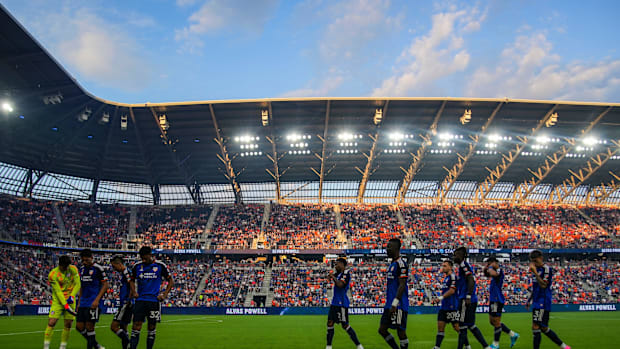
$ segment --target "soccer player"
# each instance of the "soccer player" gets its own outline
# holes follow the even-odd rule
[[[96,340],[95,324],[98,322],[100,314],[100,308],[102,304],[102,298],[109,286],[107,277],[102,266],[94,262],[93,254],[90,249],[85,249],[80,252],[82,264],[80,268],[80,275],[82,287],[80,291],[78,306],[76,328],[87,341],[87,349],[104,349]]]
[[[447,323],[451,324],[457,333],[459,333],[459,322],[460,316],[458,308],[458,302],[457,287],[456,285],[457,279],[453,269],[453,262],[449,260],[442,261],[441,272],[445,274],[443,281],[442,295],[437,299],[440,303],[440,309],[438,313],[438,329],[435,346],[433,349],[440,349],[443,340],[445,336],[445,327]]]
[[[542,251],[534,250],[529,255],[530,262],[529,269],[533,276],[532,285],[532,291],[526,307],[533,306],[532,316],[533,320],[532,328],[533,332],[533,349],[539,349],[541,341],[541,331],[556,344],[562,348],[571,349],[557,335],[555,332],[550,329],[548,325],[549,321],[549,315],[551,310],[552,298],[553,269],[544,263]]]
[[[133,313],[132,333],[130,341],[131,344],[130,349],[137,349],[139,341],[140,333],[145,317],[148,321],[147,349],[152,349],[155,341],[156,331],[156,325],[161,319],[161,301],[167,298],[169,293],[173,286],[174,282],[165,264],[154,260],[151,248],[147,246],[143,246],[138,252],[142,262],[136,264],[133,268],[130,283],[131,291],[135,298]],[[166,288],[162,294],[160,294],[161,285],[164,280],[168,283]]]
[[[407,349],[409,343],[406,332],[406,328],[409,302],[408,297],[408,287],[407,283],[408,277],[408,267],[406,263],[400,256],[401,241],[397,237],[389,240],[387,247],[387,255],[392,261],[387,272],[387,282],[386,303],[384,307],[384,311],[380,321],[379,333],[389,345],[393,349],[399,349],[395,339],[388,331],[388,329],[396,329],[400,342],[400,349]]]
[[[475,318],[477,305],[476,284],[472,267],[466,260],[468,250],[464,247],[460,247],[455,250],[453,259],[458,268],[459,274],[457,280],[457,287],[460,313],[459,330],[458,349],[462,349],[468,342],[468,329],[474,334],[475,338],[479,341],[483,348],[490,349],[480,330],[475,324]]]
[[[510,335],[511,343],[511,348],[514,346],[520,335],[511,330],[505,324],[501,322],[501,318],[505,301],[505,300],[502,290],[504,279],[504,271],[500,268],[499,263],[496,257],[492,256],[487,259],[487,264],[484,270],[484,275],[490,278],[489,295],[489,300],[490,304],[489,309],[489,319],[491,324],[494,328],[494,340],[491,346],[491,349],[499,349],[499,342],[502,331]]]
[[[112,268],[117,272],[121,274],[121,286],[119,292],[119,308],[114,317],[110,327],[111,331],[117,335],[122,340],[122,349],[128,349],[130,339],[127,330],[128,323],[131,323],[133,312],[132,301],[130,298],[130,288],[129,283],[131,276],[129,269],[124,265],[123,256],[117,255],[111,259]]]
[[[52,301],[50,309],[48,324],[45,331],[44,342],[44,349],[49,349],[50,344],[54,328],[60,317],[64,317],[64,327],[61,338],[60,349],[65,349],[68,341],[72,324],[76,314],[75,309],[75,298],[81,287],[79,272],[76,266],[71,265],[71,260],[68,255],[59,256],[58,267],[51,270],[48,276],[48,282],[52,289]]]
[[[357,337],[356,333],[349,323],[348,313],[348,309],[350,302],[347,294],[351,281],[351,276],[349,270],[346,269],[347,261],[345,257],[341,257],[336,260],[335,264],[336,274],[330,271],[328,279],[334,281],[333,297],[329,312],[327,324],[327,344],[326,349],[332,349],[332,342],[334,335],[334,323],[340,323],[342,327],[349,335],[351,339],[357,347],[357,349],[364,349]]]

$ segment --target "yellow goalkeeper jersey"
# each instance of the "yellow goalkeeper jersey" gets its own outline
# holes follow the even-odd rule
[[[52,294],[53,302],[58,303],[64,306],[67,303],[66,299],[70,296],[75,297],[78,293],[81,286],[79,272],[76,266],[72,265],[69,265],[66,271],[62,272],[59,267],[52,269],[48,276],[48,282],[52,289]]]

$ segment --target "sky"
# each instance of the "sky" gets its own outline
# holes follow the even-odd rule
[[[497,97],[612,102],[620,102],[620,25],[617,19],[620,7],[619,1],[526,0],[516,1],[491,0],[487,1],[307,0],[160,0],[138,1],[116,0],[28,0],[1,0],[3,4],[88,92],[108,100],[131,103],[290,97]]]

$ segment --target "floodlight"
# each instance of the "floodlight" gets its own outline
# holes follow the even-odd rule
[[[583,138],[583,143],[590,146],[594,145],[599,141],[593,137],[588,137],[584,139]]]
[[[2,108],[5,112],[9,112],[9,113],[14,111],[14,110],[10,103],[6,102],[3,102],[2,107]]]

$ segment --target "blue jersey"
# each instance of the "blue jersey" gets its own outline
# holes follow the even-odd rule
[[[404,311],[408,312],[409,303],[408,298],[408,288],[407,284],[408,274],[408,267],[405,261],[399,257],[399,258],[391,263],[387,273],[387,282],[386,303],[384,308],[388,309],[392,307],[392,302],[396,297],[400,279],[405,279],[405,290],[401,296],[398,308]]]
[[[79,270],[80,274],[81,288],[80,307],[90,307],[95,300],[101,289],[103,282],[108,280],[102,265],[95,263],[89,267],[82,265]],[[99,306],[101,306],[103,301],[103,297],[101,298]]]
[[[121,286],[119,290],[119,301],[121,306],[129,301],[130,291],[129,280],[131,279],[131,275],[129,270],[130,269],[126,268],[121,272]]]
[[[446,275],[443,281],[442,295],[451,289],[452,289],[456,292],[452,295],[444,298],[441,302],[441,310],[445,310],[450,311],[458,309],[458,296],[456,291],[457,285],[456,287],[457,278],[455,274],[451,273],[450,275]]]
[[[349,288],[351,280],[351,276],[349,270],[344,270],[346,271],[340,273],[336,275],[336,280],[342,280],[345,284],[344,288],[338,287],[334,282],[333,297],[331,305],[344,307],[348,308],[350,303],[348,297],[347,292]]]
[[[158,302],[157,298],[160,292],[162,282],[169,277],[169,272],[167,267],[164,263],[157,261],[150,264],[138,263],[134,266],[132,273],[132,279],[135,280],[136,290],[138,294],[137,301],[143,301]]]
[[[458,274],[457,282],[458,300],[465,299],[467,295],[467,278],[470,274],[474,279],[474,287],[473,292],[471,295],[471,303],[477,303],[476,286],[474,274],[473,269],[470,264],[466,261],[462,261],[458,266]]]
[[[541,266],[543,267],[538,267],[537,271],[541,279],[547,282],[547,288],[542,288],[539,284],[535,276],[533,276],[532,287],[532,305],[534,309],[543,309],[549,311],[551,310],[552,298],[552,287],[553,269],[546,265]]]
[[[491,277],[490,281],[489,290],[489,302],[498,302],[504,304],[505,300],[502,290],[504,279],[504,274],[503,270],[499,267],[496,271],[493,267],[489,267],[489,270],[494,270],[498,273],[498,277]]]

